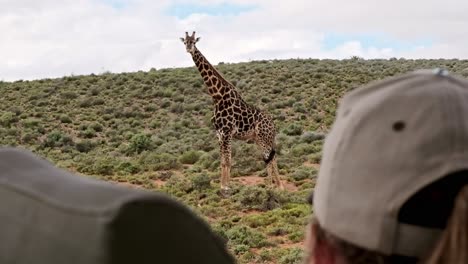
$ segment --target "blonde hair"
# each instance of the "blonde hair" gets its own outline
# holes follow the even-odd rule
[[[317,220],[313,217],[310,225],[314,232],[313,243],[313,247],[305,259],[306,264],[313,255],[318,253],[319,247],[325,245],[344,258],[349,264],[373,264],[408,263],[431,264],[441,264],[445,263],[456,264],[464,264],[468,263],[468,185],[465,185],[459,192],[456,197],[453,205],[453,209],[448,219],[447,224],[440,238],[436,243],[433,250],[419,260],[406,257],[392,256],[387,256],[380,253],[367,250],[342,240],[334,236],[322,228]]]
[[[321,255],[320,251],[325,246],[329,248],[332,248],[334,252],[342,256],[348,263],[353,264],[387,264],[391,263],[389,257],[384,255],[377,252],[369,251],[349,243],[334,236],[321,227],[319,223],[316,218],[313,218],[309,227],[313,228],[314,235],[312,239],[314,240],[313,244],[314,244],[309,255],[306,256],[304,263],[311,263],[310,259]],[[320,257],[314,259],[319,259],[317,264],[326,263],[320,261]]]
[[[464,264],[468,263],[468,185],[463,187],[455,199],[453,211],[447,223],[447,226],[440,239],[437,243],[433,251],[424,263],[429,264],[440,264],[444,263],[457,264]]]

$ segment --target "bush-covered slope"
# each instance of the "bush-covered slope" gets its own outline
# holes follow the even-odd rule
[[[364,83],[416,69],[442,67],[468,77],[468,60],[365,60],[354,58],[349,60],[279,60],[231,64],[221,64],[217,66],[227,79],[237,86],[245,100],[270,113],[274,118],[278,128],[277,144],[280,172],[288,187],[284,192],[271,190],[262,184],[266,173],[260,152],[255,145],[237,141],[233,147],[233,196],[225,198],[218,195],[219,179],[219,155],[217,139],[209,121],[212,113],[212,102],[195,67],[119,74],[106,73],[98,75],[78,76],[32,81],[0,82],[0,145],[17,145],[30,149],[61,167],[89,176],[141,188],[165,192],[187,204],[208,221],[217,232],[228,240],[229,249],[244,263],[299,263],[304,226],[311,209],[305,202],[306,194],[312,190],[320,161],[323,138],[332,124],[338,99],[346,92]]]

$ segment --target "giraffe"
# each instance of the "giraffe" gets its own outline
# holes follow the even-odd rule
[[[232,140],[254,141],[261,149],[263,154],[263,159],[266,164],[269,182],[279,189],[284,190],[284,186],[281,182],[277,166],[275,146],[276,129],[272,118],[258,108],[245,102],[238,91],[235,86],[224,78],[219,71],[215,69],[198,49],[195,45],[200,39],[200,37],[195,37],[195,30],[191,36],[185,31],[185,38],[180,38],[185,45],[187,51],[191,56],[203,79],[205,85],[206,85],[214,103],[214,111],[211,121],[216,131],[220,148],[221,164],[221,190],[230,190],[229,185],[231,169],[231,148]]]

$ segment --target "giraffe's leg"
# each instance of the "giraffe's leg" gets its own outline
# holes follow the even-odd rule
[[[284,187],[280,179],[279,172],[277,166],[276,156],[276,152],[273,147],[271,143],[265,142],[261,138],[257,138],[257,143],[260,147],[262,149],[263,155],[263,159],[266,164],[266,169],[268,174],[267,179],[269,185],[273,185],[282,190],[284,189]]]
[[[221,189],[226,190],[230,189],[229,188],[230,175],[231,165],[231,137],[229,136],[222,136],[220,140],[221,165]]]
[[[266,164],[268,176],[268,184],[273,185],[281,190],[285,189],[284,188],[283,184],[280,179],[278,168],[277,169],[276,153],[274,149],[270,147],[264,149],[263,154],[264,160]]]
[[[264,122],[266,123],[261,123],[257,126],[256,137],[256,141],[257,145],[259,145],[262,150],[263,154],[263,158],[266,164],[269,184],[272,184],[283,191],[284,187],[280,179],[280,178],[277,166],[276,156],[276,152],[274,148],[274,140],[275,136],[274,127],[272,122]]]
[[[279,173],[277,165],[277,161],[276,156],[272,159],[271,163],[272,173],[272,179],[276,187],[277,186],[280,190],[284,190],[284,186],[280,179]]]

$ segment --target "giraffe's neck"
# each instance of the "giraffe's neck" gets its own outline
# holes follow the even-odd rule
[[[232,92],[237,94],[237,92],[232,84],[225,79],[212,65],[203,55],[196,47],[192,56],[193,60],[201,75],[205,84],[208,88],[208,91],[215,101],[216,102],[222,99],[223,96]]]

